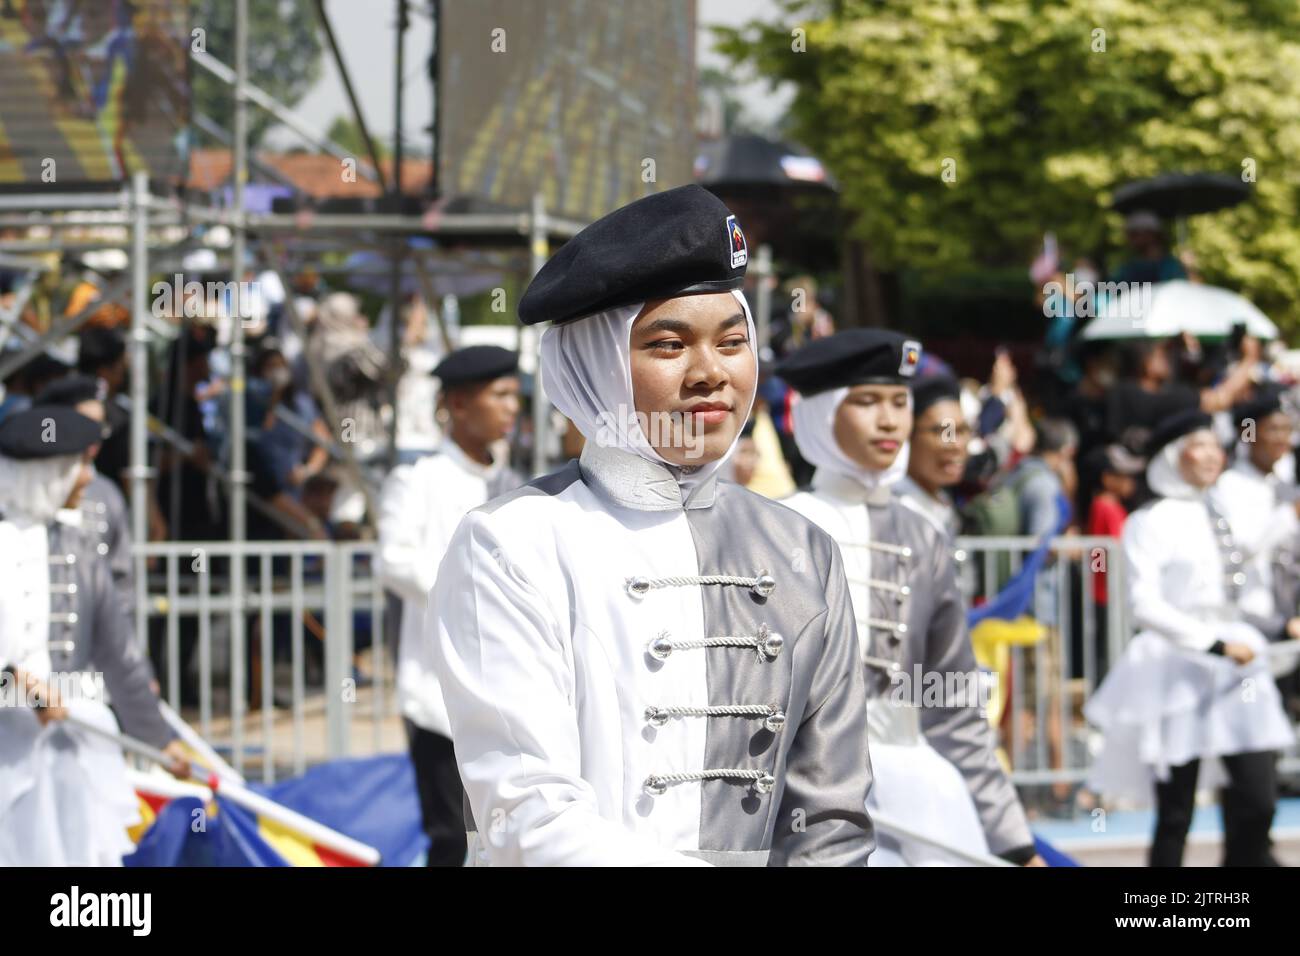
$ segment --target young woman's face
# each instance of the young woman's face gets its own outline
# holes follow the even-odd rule
[[[1202,489],[1210,487],[1217,480],[1224,466],[1225,456],[1214,434],[1208,430],[1201,430],[1191,434],[1185,444],[1179,459],[1179,468],[1183,478],[1196,488]]]
[[[668,463],[692,468],[724,457],[745,422],[756,388],[757,366],[744,312],[732,293],[690,295],[648,302],[632,325],[630,367],[635,409],[647,441]]]
[[[833,430],[834,437],[840,448],[855,463],[869,470],[882,471],[892,465],[912,429],[913,421],[908,387],[903,385],[865,384],[852,387],[836,411]]]
[[[919,485],[932,493],[957,484],[961,481],[966,466],[971,430],[957,401],[945,399],[930,406],[916,421],[911,437],[911,446],[908,473]]]
[[[443,401],[450,414],[453,430],[478,443],[489,444],[507,437],[514,428],[520,407],[520,384],[517,376],[509,375],[484,383],[450,389],[443,395]]]
[[[1250,449],[1250,460],[1263,472],[1269,472],[1285,454],[1291,450],[1291,444],[1293,425],[1289,415],[1283,411],[1279,411],[1262,418],[1257,422],[1255,440]]]

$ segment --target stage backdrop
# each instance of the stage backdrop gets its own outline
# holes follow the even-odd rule
[[[0,190],[28,185],[59,189],[116,182],[143,168],[158,181],[179,181],[185,169],[190,103],[188,52],[191,40],[188,1],[177,0],[0,0]]]
[[[442,0],[439,33],[439,137],[440,189],[444,196],[470,196],[525,210],[535,191],[542,191],[549,212],[591,220],[633,199],[692,181],[695,115],[695,0],[639,0],[633,4],[600,0]],[[644,160],[654,160],[654,182],[643,182]]]

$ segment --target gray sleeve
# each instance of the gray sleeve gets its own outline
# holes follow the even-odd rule
[[[152,670],[146,657],[134,638],[131,616],[112,580],[108,564],[105,560],[93,560],[93,586],[87,598],[93,606],[93,646],[90,663],[102,673],[123,733],[156,747],[165,746],[175,735],[161,715],[158,698],[151,688]]]
[[[827,614],[811,622],[796,644],[815,639],[818,627],[823,631],[804,716],[787,756],[785,787],[773,836],[769,865],[864,866],[875,845],[873,828],[864,806],[872,778],[867,736],[866,695],[853,612],[838,548],[832,544],[826,586]]]
[[[921,710],[921,724],[928,742],[960,771],[965,780],[985,832],[990,851],[998,855],[1033,847],[1033,840],[1023,808],[1013,787],[997,759],[992,729],[982,711],[978,668],[966,627],[965,612],[956,581],[953,557],[946,547],[931,548],[930,576],[935,588],[935,605],[926,636],[924,672],[943,676],[944,694],[953,693],[941,706],[926,706]]]

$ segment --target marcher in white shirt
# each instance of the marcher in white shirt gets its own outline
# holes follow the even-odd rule
[[[757,374],[753,322],[741,293],[748,248],[734,216],[706,190],[688,185],[636,201],[587,227],[542,268],[519,305],[524,323],[553,322],[541,337],[542,381],[547,394],[587,438],[580,460],[466,516],[444,558],[431,603],[430,624],[460,770],[477,829],[470,851],[474,861],[498,865],[864,865],[873,844],[864,802],[870,781],[862,684],[847,588],[835,543],[811,523],[778,504],[719,478],[753,403]]]
[[[1210,495],[1231,528],[1234,540],[1241,554],[1244,580],[1237,603],[1245,617],[1271,641],[1300,638],[1300,617],[1295,617],[1295,608],[1279,608],[1275,596],[1273,562],[1279,547],[1290,542],[1300,530],[1295,491],[1287,488],[1275,472],[1276,465],[1292,451],[1293,422],[1281,404],[1279,392],[1269,390],[1235,409],[1240,437],[1233,462],[1216,483]]]
[[[1202,760],[1214,762],[1202,786],[1217,784],[1220,761],[1227,772],[1228,786],[1222,791],[1225,865],[1272,865],[1268,839],[1276,801],[1276,751],[1295,742],[1267,663],[1267,641],[1236,604],[1246,579],[1232,527],[1218,511],[1209,492],[1222,472],[1224,457],[1207,414],[1194,409],[1171,417],[1155,429],[1149,445],[1148,485],[1159,498],[1128,517],[1122,533],[1131,615],[1139,630],[1085,708],[1086,717],[1104,733],[1104,743],[1093,768],[1089,786],[1106,796],[1147,797],[1154,785],[1158,815],[1149,859],[1152,866],[1180,866]]]
[[[98,534],[85,527],[77,504],[92,475],[90,464],[102,433],[100,425],[65,405],[35,405],[0,424],[0,866],[116,866],[133,847],[125,828],[139,821],[137,803],[119,746],[65,722],[70,716],[112,734],[123,731],[167,753],[174,774],[188,777],[186,752],[160,713],[158,697],[150,687],[152,673],[136,641],[128,610],[112,580],[107,559],[97,552]],[[116,715],[104,704],[103,690],[111,694]]]
[[[424,628],[428,595],[434,584],[438,565],[462,517],[469,511],[523,483],[502,457],[494,457],[493,448],[513,430],[519,409],[517,354],[495,346],[473,346],[451,353],[434,370],[443,385],[438,402],[449,418],[449,430],[437,452],[392,471],[380,496],[380,573],[385,585],[402,598],[397,687],[420,796],[424,829],[430,840],[427,861],[430,866],[459,866],[464,862],[466,847],[462,792],[450,736],[450,728],[434,662],[432,638]]]

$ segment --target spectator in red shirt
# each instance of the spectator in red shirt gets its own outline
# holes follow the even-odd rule
[[[1087,520],[1086,535],[1110,537],[1118,541],[1128,514],[1127,503],[1132,500],[1137,486],[1137,477],[1144,470],[1145,462],[1118,443],[1096,448],[1089,456],[1086,472],[1097,476]],[[1088,564],[1092,570],[1092,583],[1096,610],[1095,614],[1099,673],[1104,671],[1108,630],[1108,599],[1105,563],[1097,561],[1095,554]],[[1106,561],[1118,559],[1119,553],[1117,548],[1104,553]]]

